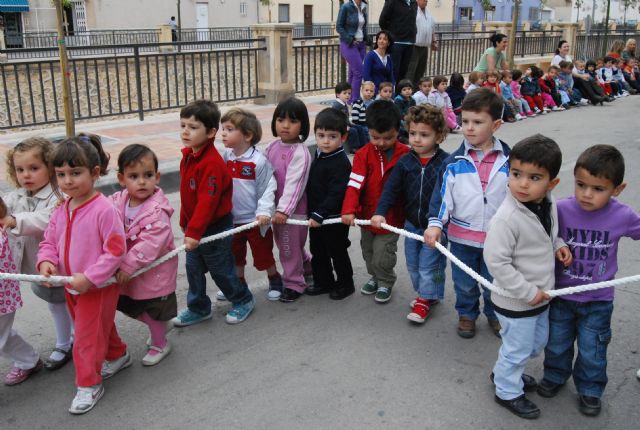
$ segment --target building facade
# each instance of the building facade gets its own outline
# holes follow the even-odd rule
[[[457,0],[455,4],[455,23],[461,23],[475,21],[506,21],[511,22],[514,3],[512,0],[491,0],[493,6],[491,10],[484,11],[481,3],[477,0]],[[531,22],[540,20],[542,4],[540,0],[522,0],[518,23],[529,21]]]

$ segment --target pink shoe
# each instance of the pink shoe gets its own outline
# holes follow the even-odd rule
[[[534,112],[530,111],[526,113],[527,117],[534,117],[537,115]]]
[[[6,375],[4,381],[5,385],[10,386],[17,385],[23,382],[27,379],[34,374],[38,372],[42,369],[44,365],[43,361],[39,359],[37,363],[33,368],[24,370],[16,367],[13,367],[11,371]]]

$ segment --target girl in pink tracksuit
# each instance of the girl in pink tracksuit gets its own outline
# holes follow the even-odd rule
[[[311,255],[304,249],[308,231],[307,226],[294,226],[285,223],[288,218],[305,220],[307,216],[307,203],[305,190],[311,163],[311,156],[304,142],[308,136],[310,127],[308,113],[305,104],[294,96],[279,103],[274,112],[271,126],[273,135],[278,138],[267,147],[266,155],[273,167],[277,184],[276,197],[276,213],[272,219],[274,236],[283,270],[283,277],[284,290],[279,300],[283,302],[294,302],[306,289],[305,275],[311,275]]]
[[[116,279],[120,285],[120,297],[118,303],[118,310],[133,318],[140,320],[148,326],[150,334],[148,351],[141,363],[147,366],[158,364],[172,349],[166,338],[165,331],[168,322],[177,315],[177,306],[175,293],[178,264],[178,258],[175,257],[138,276],[130,278],[136,271],[147,266],[160,257],[175,249],[174,240],[170,218],[174,211],[164,193],[157,185],[160,177],[157,157],[147,146],[134,144],[124,148],[118,159],[118,180],[125,189],[111,196],[125,228],[127,241],[127,254],[116,275]]]
[[[55,172],[56,184],[69,198],[53,212],[39,248],[37,266],[41,275],[65,275],[73,278],[65,287],[65,298],[75,326],[75,336],[73,354],[76,376],[77,393],[69,409],[71,414],[83,414],[92,409],[105,392],[101,380],[132,364],[126,345],[121,341],[114,324],[115,313],[119,295],[119,286],[114,282],[107,282],[116,272],[126,255],[126,245],[124,227],[112,202],[95,189],[95,181],[102,175],[106,174],[108,159],[97,136],[80,135],[57,144],[52,157],[52,164]]]

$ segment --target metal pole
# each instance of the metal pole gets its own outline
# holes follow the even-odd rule
[[[71,96],[69,72],[68,63],[63,26],[63,13],[62,0],[54,0],[57,18],[57,33],[59,53],[59,58],[62,82],[63,107],[65,123],[65,128],[67,137],[71,137],[75,136],[75,125],[73,107]]]
[[[181,34],[181,27],[182,29],[181,20],[181,0],[177,0],[177,7],[178,27],[178,42],[180,42],[182,41]]]

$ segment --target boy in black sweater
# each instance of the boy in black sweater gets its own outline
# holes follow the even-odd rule
[[[342,146],[347,137],[347,118],[339,111],[333,108],[327,108],[320,112],[315,119],[314,130],[318,149],[311,167],[306,190],[309,215],[309,233],[314,285],[306,289],[306,295],[318,295],[328,293],[331,299],[340,300],[354,293],[353,271],[348,252],[350,242],[348,238],[349,226],[341,223],[322,225],[327,219],[340,218],[342,204],[351,171],[351,164]],[[338,279],[334,278],[334,271]]]

